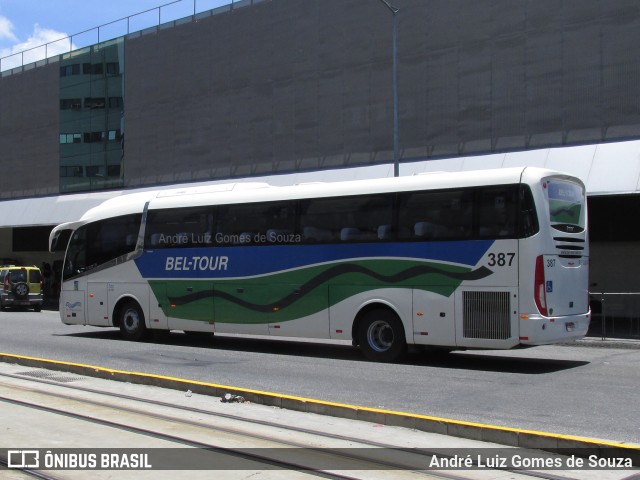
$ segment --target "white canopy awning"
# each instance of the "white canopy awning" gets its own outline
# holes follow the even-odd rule
[[[534,166],[566,172],[580,178],[585,182],[588,195],[607,195],[631,193],[640,193],[640,141],[623,142],[536,150],[427,161],[402,165],[401,175],[434,171],[463,171],[494,168],[503,168],[519,166]]]
[[[96,193],[78,194],[10,200],[0,202],[0,227],[55,225],[79,219],[87,210],[102,203],[106,200],[122,193],[123,192],[102,192]]]

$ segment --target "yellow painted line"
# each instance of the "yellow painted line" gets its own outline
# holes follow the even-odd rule
[[[603,446],[634,450],[640,450],[640,445],[621,443],[584,437],[508,427],[445,418],[412,413],[345,404],[258,390],[186,379],[139,372],[126,371],[91,365],[4,353],[0,352],[0,357],[11,359],[32,361],[61,366],[66,366],[120,375],[135,376],[213,388],[290,400],[302,403],[334,407],[352,410],[356,412],[361,411],[423,420],[482,429],[487,429],[569,441],[580,442],[596,446]]]

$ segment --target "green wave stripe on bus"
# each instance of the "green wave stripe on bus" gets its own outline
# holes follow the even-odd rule
[[[468,268],[433,262],[386,260],[365,260],[324,264],[256,277],[230,280],[215,279],[167,280],[151,280],[150,284],[166,315],[174,318],[231,323],[266,323],[288,321],[323,311],[349,297],[377,288],[408,288],[426,290],[448,297],[453,293],[463,280],[481,279],[491,274],[491,270],[484,267],[474,270]]]

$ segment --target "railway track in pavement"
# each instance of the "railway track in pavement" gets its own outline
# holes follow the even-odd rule
[[[230,405],[226,411],[205,407],[213,402],[211,396],[204,400],[205,405],[189,405],[190,392],[169,392],[151,397],[140,393],[140,387],[118,383],[116,390],[83,385],[85,377],[37,369],[0,374],[0,415],[5,426],[5,437],[24,449],[35,445],[41,468],[25,465],[8,465],[11,458],[1,458],[5,468],[0,477],[61,480],[85,478],[90,469],[92,478],[109,478],[116,469],[120,478],[175,478],[178,471],[188,471],[191,479],[210,478],[211,470],[216,470],[216,478],[237,478],[252,474],[262,478],[397,479],[436,479],[463,480],[544,478],[548,480],[626,478],[629,474],[607,477],[598,472],[563,472],[501,468],[460,470],[428,468],[439,451],[424,433],[395,427],[382,439],[359,431],[321,428],[301,421],[285,423],[279,421],[278,409],[255,405],[263,411],[247,416],[242,412],[244,405]],[[184,403],[168,397],[181,394]],[[117,383],[101,380],[102,384]]]

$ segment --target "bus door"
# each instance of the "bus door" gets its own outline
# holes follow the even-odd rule
[[[413,330],[414,340],[415,344],[445,346],[455,346],[456,342],[456,330],[454,310],[454,302],[452,297],[446,297],[433,292],[417,289],[413,289]]]
[[[168,326],[169,330],[179,330],[199,332],[215,332],[213,282],[184,280],[182,281],[168,281],[165,285],[166,298],[168,302],[167,308]]]
[[[110,326],[108,294],[108,284],[104,282],[87,282],[87,309],[91,316],[91,320],[89,323],[96,326]]]

